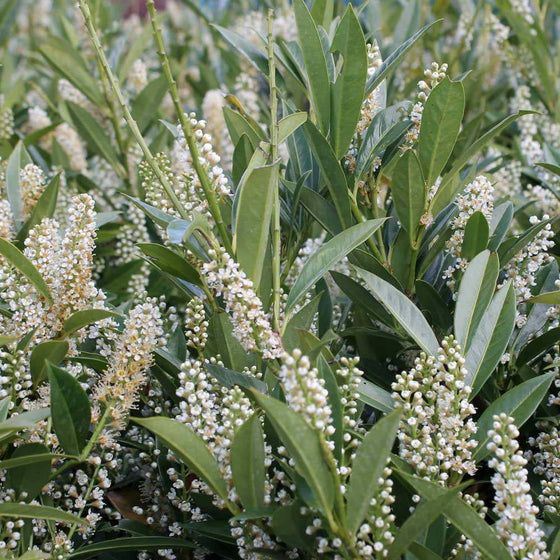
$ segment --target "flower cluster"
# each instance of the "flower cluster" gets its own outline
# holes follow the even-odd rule
[[[456,260],[453,266],[449,267],[445,272],[444,277],[448,279],[448,284],[453,285],[453,275],[456,270],[464,270],[469,262],[465,258],[461,256],[461,251],[465,233],[465,228],[470,218],[477,212],[481,212],[488,222],[490,222],[494,208],[494,188],[488,179],[484,176],[478,176],[470,183],[465,188],[464,192],[458,196],[457,201],[458,212],[452,223],[453,233],[446,243],[446,247],[449,252]]]
[[[414,368],[397,376],[392,386],[394,399],[403,411],[400,430],[398,434],[400,456],[408,462],[419,475],[443,484],[454,474],[474,474],[476,468],[472,456],[472,449],[477,445],[473,437],[476,432],[476,426],[471,417],[475,412],[475,407],[468,401],[471,389],[465,382],[467,372],[459,344],[451,336],[444,339],[436,356],[428,356],[423,353],[416,359]]]
[[[232,321],[234,333],[245,349],[249,351],[260,351],[265,359],[277,358],[282,355],[281,341],[279,335],[273,331],[269,318],[263,309],[262,303],[255,292],[251,281],[232,258],[223,248],[217,250],[213,249],[209,252],[211,260],[202,266],[202,271],[208,286],[216,295],[223,298],[226,310]]]
[[[487,433],[490,440],[487,446],[493,455],[488,464],[495,472],[491,480],[495,493],[495,504],[493,510],[498,518],[494,526],[497,533],[508,548],[512,558],[519,559],[531,558],[536,560],[548,558],[544,535],[537,522],[538,509],[533,503],[530,486],[527,480],[528,472],[526,468],[527,461],[524,457],[517,440],[519,433],[513,419],[503,413],[493,417],[493,428]]]
[[[97,416],[108,410],[113,428],[118,429],[122,428],[128,414],[138,400],[140,391],[146,382],[147,372],[153,361],[152,353],[165,342],[162,319],[159,307],[153,300],[147,299],[146,302],[136,305],[130,312],[124,323],[123,331],[118,334],[107,357],[109,364],[99,380],[94,390],[94,399],[100,408],[97,412]]]
[[[328,403],[328,393],[325,387],[324,379],[320,378],[317,368],[312,368],[309,358],[302,354],[301,350],[296,349],[290,354],[286,354],[282,359],[282,363],[278,376],[288,404],[291,408],[297,412],[313,427],[329,436],[334,433],[331,409]]]
[[[555,515],[560,515],[560,432],[556,426],[550,426],[548,430],[539,433],[537,437],[529,439],[529,444],[537,450],[529,455],[535,463],[534,472],[541,477],[542,492],[539,499],[542,504],[545,511]]]

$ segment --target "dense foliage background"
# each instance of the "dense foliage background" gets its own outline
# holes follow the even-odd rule
[[[1,0],[0,19],[0,558],[134,558],[531,559],[560,559],[559,311],[558,222],[560,193],[559,2],[552,0],[372,0],[349,5],[341,0],[183,1],[124,3],[93,0]]]

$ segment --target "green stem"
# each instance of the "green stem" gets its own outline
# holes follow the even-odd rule
[[[191,155],[193,167],[197,175],[207,201],[210,212],[215,222],[222,241],[228,253],[233,254],[232,245],[223,220],[215,192],[205,168],[201,161],[197,142],[193,132],[189,117],[185,113],[179,98],[178,88],[170,67],[163,40],[162,32],[157,17],[157,11],[153,0],[146,0],[146,5],[150,18],[154,37],[161,65],[168,84],[169,92],[173,102],[178,119]]]
[[[282,294],[281,289],[281,233],[280,210],[279,181],[277,176],[276,184],[274,189],[273,212],[273,236],[272,240],[273,248],[272,262],[273,286],[273,324],[275,329],[280,333],[280,303]],[[273,24],[273,9],[268,10],[268,36],[267,49],[269,69],[270,105],[270,151],[272,163],[276,162],[278,158],[278,130],[277,113],[278,111],[274,49]]]
[[[120,105],[125,120],[142,151],[146,160],[152,169],[173,205],[182,218],[188,219],[188,214],[181,204],[174,191],[168,179],[159,166],[154,158],[137,125],[131,114],[121,90],[118,81],[114,75],[107,59],[93,22],[92,17],[87,0],[78,0],[78,6],[83,16],[86,28],[100,64],[103,69],[119,105]]]

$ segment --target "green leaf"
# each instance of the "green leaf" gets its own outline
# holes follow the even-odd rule
[[[141,132],[144,133],[155,119],[158,110],[168,90],[166,76],[160,76],[147,84],[135,98],[131,106],[131,113]]]
[[[459,496],[450,499],[450,503],[444,507],[441,513],[462,533],[470,539],[486,560],[511,560],[510,554],[495,532],[479,515],[475,510],[463,501]],[[421,497],[429,500],[433,500],[447,494],[448,490],[432,482],[401,472],[398,474],[410,484]]]
[[[309,331],[318,310],[322,294],[318,294],[300,309],[294,315],[290,317],[284,328],[282,338],[284,348],[290,352],[296,348],[301,347],[300,335],[300,331]]]
[[[272,517],[271,525],[275,535],[282,541],[288,545],[303,550],[309,550],[313,546],[306,532],[307,523],[311,520],[301,514],[301,509],[304,503],[295,501],[289,505],[277,508]]]
[[[237,385],[238,386],[247,389],[254,388],[263,393],[267,393],[267,387],[265,383],[254,376],[238,372],[213,363],[207,363],[204,368],[212,374],[223,387],[231,388]]]
[[[531,111],[519,111],[519,112],[508,116],[484,133],[479,138],[463,151],[461,155],[454,161],[450,170],[445,174],[439,187],[432,201],[432,214],[436,215],[446,206],[451,202],[461,187],[462,183],[455,184],[454,180],[456,176],[461,170],[471,159],[475,155],[498,134],[518,118],[524,115],[533,113]]]
[[[74,125],[82,138],[84,139],[91,151],[99,155],[105,159],[119,175],[126,176],[126,172],[116,156],[116,152],[109,138],[99,123],[87,110],[76,104],[71,102],[66,102]]]
[[[109,310],[101,309],[87,309],[73,313],[64,323],[63,329],[65,334],[68,335],[72,334],[86,326],[103,320],[109,318],[121,318],[120,314]]]
[[[20,338],[16,336],[2,335],[0,335],[0,346],[5,346],[10,344],[18,340]]]
[[[508,201],[502,204],[501,204],[494,209],[491,222],[491,236],[487,247],[492,251],[496,251],[507,233],[514,215],[514,207],[512,201]]]
[[[431,499],[422,501],[413,512],[406,520],[398,530],[394,541],[389,548],[387,556],[388,560],[399,560],[406,551],[409,550],[410,545],[439,517],[444,509],[450,505],[451,501],[455,499],[460,489],[459,487],[454,487],[445,490],[441,495]]]
[[[499,362],[507,346],[515,325],[516,306],[515,295],[511,281],[510,281],[496,293],[490,305],[484,313],[476,330],[473,335],[472,342],[466,356],[465,366],[468,372],[466,381],[473,389],[471,399],[478,393]]]
[[[7,472],[6,481],[8,487],[16,491],[16,498],[24,492],[27,494],[25,501],[30,501],[36,498],[42,489],[49,481],[51,470],[51,464],[52,456],[48,453],[48,449],[45,445],[38,443],[29,443],[16,448],[9,460],[15,461],[20,460],[25,461],[16,468],[12,468]]]
[[[535,338],[525,346],[523,348],[519,353],[515,362],[520,366],[528,363],[544,353],[552,349],[552,348],[560,339],[560,327],[554,327],[546,331],[541,335]]]
[[[484,251],[475,257],[473,261],[469,264],[461,280],[455,308],[454,325],[454,331],[455,337],[461,346],[464,354],[468,351],[472,337],[494,294],[499,271],[499,262],[496,254]]]
[[[335,206],[339,219],[341,225],[346,228],[351,226],[353,222],[349,198],[350,194],[348,188],[345,174],[330,145],[325,138],[311,122],[307,121],[303,127],[311,149],[321,171],[322,176],[326,183],[333,202]]]
[[[49,376],[51,399],[51,414],[54,430],[61,445],[67,453],[79,455],[87,441],[89,433],[91,420],[91,410],[88,396],[76,378],[66,371],[62,369],[49,364]]]
[[[60,184],[60,173],[53,177],[44,190],[33,209],[29,218],[18,233],[16,239],[21,242],[26,238],[30,230],[41,222],[43,218],[51,218],[54,214],[56,206]]]
[[[0,238],[0,254],[5,257],[8,261],[24,275],[40,294],[46,299],[49,304],[52,304],[52,297],[46,283],[37,269],[29,259],[14,245],[6,239]]]
[[[492,428],[494,415],[504,413],[513,418],[516,426],[521,427],[531,416],[546,396],[555,377],[555,373],[548,373],[530,379],[514,387],[496,399],[483,413],[477,422],[477,431],[475,438],[479,443],[473,454],[473,459],[478,462],[484,459],[490,453],[486,447],[489,440],[488,431]]]
[[[9,202],[13,217],[17,228],[23,221],[23,203],[19,185],[20,177],[20,171],[23,165],[22,159],[25,152],[22,142],[19,141],[7,161],[7,166],[5,172],[5,183],[6,195]]]
[[[108,539],[81,547],[69,555],[67,559],[76,560],[80,560],[99,555],[104,552],[112,554],[121,551],[136,551],[170,549],[192,549],[196,548],[194,543],[175,537],[145,536],[136,536],[113,539]]]
[[[484,215],[480,211],[476,211],[469,219],[465,227],[463,243],[461,249],[461,256],[467,260],[471,260],[482,251],[486,249],[489,239],[489,225]]]
[[[278,189],[278,179],[279,163],[256,168],[251,171],[247,178],[242,179],[238,201],[235,225],[234,245],[238,262],[247,275],[253,282],[255,289],[259,287],[270,234],[272,212],[276,189]]]
[[[330,111],[330,84],[325,56],[317,27],[304,1],[300,0],[294,0],[293,6],[299,38],[299,43],[301,48],[306,71],[306,78],[310,101],[317,118],[318,124],[321,131],[326,134],[329,129]]]
[[[35,454],[20,454],[16,455],[15,453],[8,459],[0,460],[0,468],[6,470],[15,469],[30,464],[39,463],[48,461],[50,463],[54,460],[62,458],[71,458],[74,456],[60,453],[50,453],[47,449]]]
[[[104,99],[99,89],[95,78],[88,69],[77,51],[69,44],[60,38],[52,36],[38,48],[40,53],[54,69],[88,97],[96,106],[100,107],[104,106]]]
[[[367,380],[362,379],[357,389],[359,395],[359,399],[366,404],[382,412],[387,413],[391,412],[394,408],[394,402],[390,393],[384,389]]]
[[[306,122],[308,116],[306,112],[295,112],[281,119],[278,123],[278,143],[281,144],[302,125]]]
[[[453,150],[460,129],[465,107],[465,95],[463,86],[461,82],[452,82],[446,77],[431,91],[423,109],[418,144],[418,154],[425,180],[428,187],[432,186],[444,168]]]
[[[43,381],[47,375],[48,361],[55,365],[60,363],[65,357],[68,352],[69,346],[68,341],[58,340],[49,340],[35,346],[31,352],[30,363],[30,369],[34,386],[38,386]]]
[[[291,310],[294,306],[317,281],[332,267],[354,249],[371,237],[376,230],[383,224],[384,219],[364,221],[345,230],[322,245],[318,251],[309,257],[289,294],[286,306],[287,311]]]
[[[331,109],[331,124],[330,128],[331,142],[338,159],[342,158],[347,152],[355,132],[360,116],[360,112],[364,96],[367,73],[367,55],[366,46],[361,26],[351,5],[349,5],[337,28],[332,43],[330,51],[334,53],[340,53],[343,59],[343,65],[332,88]]]
[[[382,156],[386,149],[398,139],[407,129],[410,125],[410,121],[402,120],[403,103],[399,103],[381,110],[375,114],[360,144],[356,161],[356,177],[361,178],[364,173],[368,172],[374,159]]]
[[[170,418],[162,417],[153,417],[143,419],[131,417],[131,421],[147,429],[160,439],[163,444],[167,447],[197,475],[204,480],[217,495],[227,502],[228,494],[226,484],[222,477],[215,458],[208,449],[203,441],[194,431],[184,424]]]
[[[398,429],[401,416],[401,410],[396,410],[380,420],[369,430],[356,452],[352,466],[352,470],[346,495],[347,509],[347,525],[352,534],[356,533],[365,518],[370,507],[370,503],[379,486],[379,480],[386,466]]]
[[[389,283],[374,275],[362,269],[357,269],[358,274],[365,282],[367,287],[378,300],[397,321],[400,325],[417,344],[423,350],[429,355],[436,356],[440,344],[426,319],[419,309],[401,292]]]
[[[263,433],[260,420],[256,413],[250,418],[236,432],[231,449],[231,468],[236,491],[245,509],[259,509],[265,506],[265,446]]]
[[[393,172],[392,183],[392,190],[396,212],[402,227],[407,233],[411,245],[414,245],[416,241],[416,233],[422,216],[424,211],[426,191],[419,160],[412,150],[407,150],[398,161]]]
[[[556,290],[558,291],[544,292],[529,299],[529,303],[547,304],[552,305],[560,305],[560,290]]]
[[[32,410],[13,416],[7,420],[0,422],[0,436],[4,436],[8,434],[15,433],[22,430],[34,428],[37,423],[49,417],[50,415],[50,408],[42,408],[40,409]]]
[[[330,514],[333,505],[334,495],[334,481],[325,457],[325,451],[321,444],[318,433],[311,428],[300,415],[295,412],[287,405],[273,398],[260,394],[253,390],[253,397],[265,412],[273,427],[285,446],[290,456],[296,463],[296,469],[306,481],[317,500],[324,514]]]
[[[31,519],[39,519],[50,520],[69,524],[88,525],[88,521],[55,507],[34,505],[9,502],[0,503],[0,518],[5,517]]]
[[[223,363],[227,367],[237,371],[242,370],[247,365],[247,355],[240,343],[233,333],[233,327],[227,314],[223,312],[213,313],[209,321],[208,333],[209,337],[207,345],[207,349],[210,355],[219,354]]]
[[[167,247],[158,243],[139,243],[137,246],[158,268],[176,277],[195,285],[201,285],[201,280],[198,271],[185,259],[174,251]]]

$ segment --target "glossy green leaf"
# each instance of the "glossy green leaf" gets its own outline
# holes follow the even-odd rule
[[[499,270],[499,262],[496,254],[488,251],[483,251],[469,264],[461,280],[455,308],[454,323],[454,336],[461,346],[464,353],[468,351],[472,337],[494,294]]]
[[[194,543],[175,537],[145,536],[135,536],[113,539],[105,539],[102,541],[80,547],[67,557],[72,560],[81,560],[86,558],[95,557],[105,552],[111,554],[120,552],[131,551],[135,552],[139,551],[150,550],[156,551],[166,549],[193,549],[197,547]]]
[[[0,436],[4,436],[7,434],[16,433],[22,430],[34,428],[38,422],[42,421],[50,416],[50,408],[43,408],[29,411],[13,416],[6,420],[0,422]]]
[[[434,498],[422,501],[415,509],[398,530],[394,542],[390,545],[387,558],[390,560],[399,560],[412,544],[421,534],[425,530],[439,517],[444,509],[449,506],[456,496],[460,489],[458,486],[447,489],[441,495]]]
[[[263,508],[265,504],[265,446],[264,437],[259,417],[254,413],[236,432],[231,449],[231,468],[236,491],[245,509],[256,509]]]
[[[446,77],[431,91],[423,108],[418,144],[418,154],[425,180],[428,187],[432,186],[444,168],[453,150],[461,126],[465,105],[465,95],[463,86],[461,82],[452,82]]]
[[[290,291],[286,305],[287,311],[291,310],[294,306],[320,278],[324,276],[335,264],[339,262],[350,252],[371,237],[376,230],[384,223],[383,219],[364,221],[345,230],[322,245],[320,249],[307,260],[299,276]]]
[[[331,111],[331,142],[338,159],[342,158],[347,152],[355,132],[356,126],[360,117],[360,112],[364,96],[367,74],[367,54],[365,41],[360,23],[351,5],[349,4],[337,28],[330,48],[331,52],[340,54],[344,62],[332,88]]]
[[[400,325],[417,344],[423,350],[429,355],[435,356],[439,347],[438,341],[427,320],[421,312],[408,297],[393,286],[380,278],[362,269],[357,269],[359,275],[365,282],[367,287],[378,300],[397,321]]]
[[[469,219],[465,227],[464,233],[464,237],[461,249],[461,255],[464,259],[471,260],[477,255],[487,248],[489,239],[489,225],[482,212],[476,211]]]
[[[307,424],[303,418],[282,402],[253,391],[253,397],[265,412],[276,432],[288,451],[290,457],[296,461],[296,469],[308,484],[323,512],[330,512],[333,504],[334,496],[334,481],[325,458],[325,450],[321,444],[318,434]]]
[[[516,307],[515,294],[510,281],[496,293],[487,309],[482,316],[478,326],[473,336],[472,341],[466,356],[465,366],[468,372],[466,381],[473,389],[471,399],[477,394],[497,366],[507,347],[515,325]]]
[[[0,518],[5,517],[31,519],[41,519],[54,521],[71,524],[84,525],[88,525],[88,521],[84,518],[79,517],[55,507],[16,503],[10,502],[0,503]]]
[[[542,293],[533,297],[528,301],[531,303],[545,304],[554,305],[560,305],[560,290],[556,290],[558,291],[546,292]]]
[[[121,315],[112,311],[104,309],[87,309],[85,310],[77,311],[68,318],[64,323],[63,329],[66,335],[70,335],[83,328],[91,324],[110,318],[120,318]]]
[[[91,410],[88,396],[77,379],[66,371],[53,365],[49,365],[49,374],[51,405],[51,414],[54,430],[61,445],[65,452],[72,454],[79,455],[87,442],[90,429],[91,417]]]
[[[486,446],[489,441],[488,431],[492,428],[494,415],[504,413],[513,418],[517,427],[521,427],[534,412],[546,396],[555,377],[555,373],[548,373],[530,379],[514,387],[496,399],[483,413],[477,423],[477,431],[475,438],[479,442],[473,454],[473,460],[482,461],[489,453]]]
[[[226,484],[221,475],[217,462],[200,437],[190,428],[184,424],[173,419],[164,417],[153,417],[149,418],[131,418],[133,422],[145,428],[151,432],[198,476],[204,480],[216,494],[226,501],[228,494]]]
[[[48,362],[57,365],[65,358],[68,352],[69,346],[68,342],[63,340],[48,340],[37,345],[32,349],[30,360],[30,369],[34,385],[37,386],[47,378]]]
[[[236,214],[234,244],[237,260],[244,271],[253,282],[255,289],[259,288],[270,235],[272,211],[276,189],[278,189],[278,178],[279,164],[275,164],[253,169],[249,176],[241,182]]]
[[[325,138],[311,122],[307,120],[303,127],[311,149],[321,171],[323,179],[326,183],[333,203],[336,209],[340,224],[346,228],[351,226],[353,222],[349,197],[350,194],[348,188],[345,174],[332,148]]]
[[[36,498],[42,489],[49,481],[51,470],[51,457],[48,452],[48,448],[44,445],[39,443],[29,443],[17,447],[9,459],[14,460],[19,460],[26,461],[15,468],[10,468],[7,473],[6,480],[7,486],[16,491],[16,497],[26,492],[26,497],[24,501],[30,501]]]
[[[196,285],[201,285],[201,280],[198,271],[183,257],[171,249],[157,243],[139,243],[137,246],[158,268],[176,277]]]
[[[486,560],[510,560],[511,556],[505,546],[499,539],[495,532],[479,515],[475,510],[464,502],[460,497],[456,496],[443,508],[442,512],[451,523],[462,533],[470,539]],[[447,494],[448,490],[432,482],[400,472],[399,475],[408,482],[421,497],[429,500],[433,500]]]
[[[296,112],[282,118],[278,123],[278,142],[279,144],[283,142],[291,135],[302,125],[307,121],[308,116],[306,112]]]
[[[357,391],[359,395],[359,399],[366,404],[382,412],[387,413],[391,412],[394,408],[394,402],[391,393],[369,381],[362,379],[358,387]]]
[[[300,0],[294,0],[293,4],[299,40],[305,66],[309,97],[316,116],[320,130],[326,135],[329,128],[331,97],[330,84],[325,56],[317,27],[304,1]]]
[[[383,473],[397,433],[401,416],[401,410],[395,410],[379,421],[368,431],[356,452],[352,465],[352,470],[346,495],[347,510],[346,519],[348,528],[352,533],[356,532],[366,517],[371,501],[379,487],[379,480]]]
[[[392,182],[391,186],[393,195],[396,213],[403,228],[408,234],[408,239],[412,246],[416,241],[416,233],[421,219],[424,212],[426,191],[421,168],[419,160],[412,150],[407,150],[399,159],[393,172]]]

